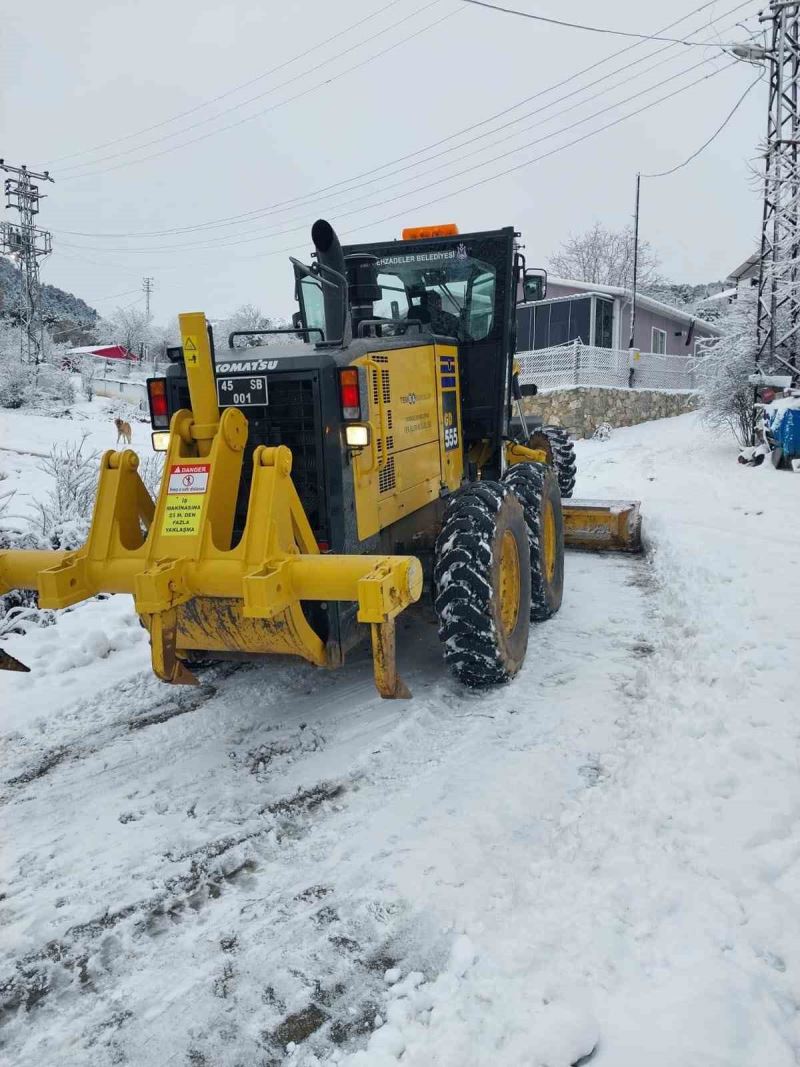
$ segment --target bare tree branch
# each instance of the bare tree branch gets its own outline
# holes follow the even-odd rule
[[[634,235],[632,226],[620,231],[609,230],[596,222],[591,229],[580,235],[571,235],[549,259],[548,268],[557,275],[563,278],[631,288],[633,279]],[[639,239],[638,285],[644,287],[658,283],[660,279],[658,273],[659,259],[649,242]]]

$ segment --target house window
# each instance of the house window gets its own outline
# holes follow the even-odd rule
[[[667,335],[666,331],[653,327],[652,330],[651,349],[652,353],[659,354],[666,354],[666,349]]]
[[[613,348],[613,332],[614,304],[612,300],[596,297],[595,335],[593,343],[596,347]]]
[[[518,311],[518,339],[517,350],[525,350],[526,339],[531,348],[538,349],[566,344],[578,340],[585,344],[589,342],[590,334],[590,306],[592,298],[587,296],[538,302],[529,309],[532,313],[533,331],[524,321]]]

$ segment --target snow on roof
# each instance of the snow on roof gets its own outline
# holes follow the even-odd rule
[[[738,292],[737,288],[733,287],[708,296],[701,301],[701,303],[710,303],[713,301],[722,301],[736,296]]]
[[[738,281],[749,276],[753,276],[756,272],[754,268],[758,265],[760,258],[759,253],[754,253],[729,274],[727,280]]]
[[[637,292],[636,300],[638,307],[647,309],[688,324],[693,322],[697,326],[715,336],[720,336],[722,332],[718,325],[707,321],[696,315],[682,310],[641,293]],[[549,276],[548,284],[572,287],[590,294],[619,297],[628,300],[632,300],[632,290],[622,287]]]

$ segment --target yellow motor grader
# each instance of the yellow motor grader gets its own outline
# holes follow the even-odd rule
[[[166,682],[195,684],[192,661],[289,653],[323,667],[337,667],[370,627],[376,686],[382,697],[409,696],[395,665],[395,619],[427,590],[438,618],[444,658],[457,677],[473,688],[501,683],[516,674],[525,659],[531,622],[547,619],[561,606],[565,542],[581,547],[632,549],[638,547],[638,505],[561,502],[574,482],[574,455],[563,431],[527,428],[514,364],[515,308],[527,272],[512,229],[460,235],[453,225],[404,231],[403,240],[342,248],[330,224],[320,219],[312,227],[312,263],[293,261],[298,309],[290,329],[231,334],[223,351],[201,312],[180,315],[181,347],[171,351],[167,375],[147,381],[154,446],[166,451],[163,479],[155,502],[139,477],[135,451],[109,451],[103,456],[88,542],[77,551],[0,551],[0,593],[16,588],[36,589],[43,608],[64,608],[100,593],[129,593],[151,640],[153,671]],[[25,671],[24,665],[0,651],[0,667]]]

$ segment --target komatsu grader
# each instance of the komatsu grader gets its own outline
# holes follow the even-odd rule
[[[370,628],[376,687],[383,697],[409,696],[396,668],[395,622],[399,613],[424,597],[437,614],[444,659],[457,677],[472,688],[500,683],[516,675],[526,655],[531,621],[547,620],[562,604],[565,543],[604,549],[638,547],[637,504],[561,503],[574,483],[574,455],[563,431],[526,426],[514,360],[515,310],[528,276],[513,228],[460,235],[454,225],[404,231],[403,240],[342,248],[330,224],[320,219],[312,227],[312,263],[292,260],[299,308],[289,329],[232,334],[223,351],[202,313],[180,315],[181,340],[165,376],[147,381],[154,446],[167,451],[160,490],[154,502],[140,479],[135,451],[105,452],[88,541],[77,551],[8,551],[0,553],[0,593],[16,588],[36,589],[43,608],[64,608],[101,593],[132,593],[136,611],[150,635],[153,670],[165,682],[195,684],[192,664],[209,659],[291,653],[322,667],[337,667]],[[0,662],[5,669],[27,669],[5,652]]]

